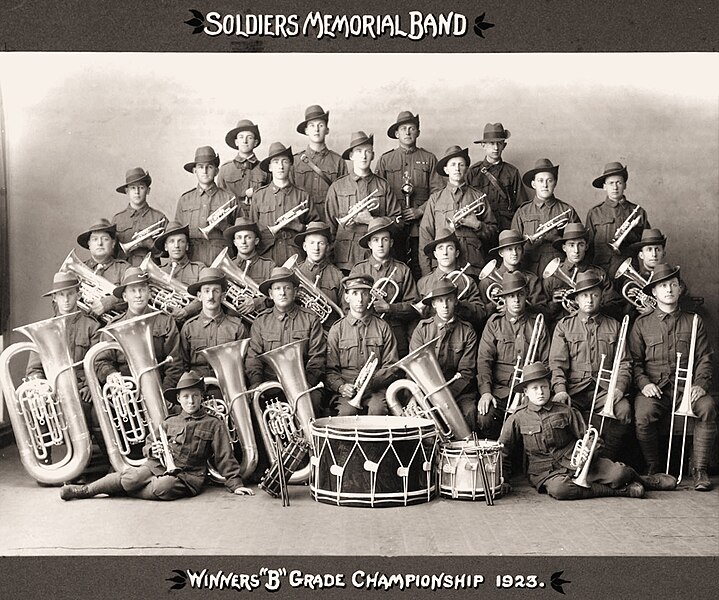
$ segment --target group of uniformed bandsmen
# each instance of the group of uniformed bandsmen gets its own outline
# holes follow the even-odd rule
[[[201,146],[183,169],[196,175],[197,185],[180,197],[173,221],[147,204],[152,178],[144,168],[131,168],[117,192],[127,195],[128,208],[80,233],[76,242],[91,252],[84,264],[116,286],[113,294],[90,302],[90,313],[76,316],[69,331],[76,361],[103,334],[96,317],[123,311],[120,320],[151,312],[149,276],[140,266],[149,252],[167,275],[180,281],[197,300],[155,318],[152,335],[158,360],[174,357],[161,371],[170,400],[203,386],[198,378],[214,375],[201,350],[242,338],[251,338],[244,368],[251,387],[276,377],[258,355],[304,338],[304,365],[309,385],[324,381],[326,390],[312,392],[316,415],[387,414],[386,386],[403,375],[391,366],[401,357],[436,338],[436,356],[446,378],[463,375],[449,386],[468,424],[481,438],[499,438],[517,366],[549,386],[552,402],[522,408],[508,419],[500,439],[508,444],[521,437],[529,454],[550,456],[568,423],[600,422],[589,410],[613,401],[615,417],[603,423],[603,457],[624,459],[631,422],[644,459],[643,485],[659,489],[673,487],[665,478],[650,477],[662,471],[659,430],[671,408],[678,351],[685,362],[691,345],[692,315],[685,311],[689,298],[677,268],[665,262],[666,237],[649,223],[646,212],[626,198],[628,168],[617,162],[608,163],[591,184],[606,191],[606,198],[590,210],[583,225],[574,207],[555,196],[559,167],[543,157],[524,174],[501,158],[511,133],[500,123],[488,123],[478,141],[485,156],[472,165],[467,147],[450,146],[440,158],[418,146],[420,116],[403,110],[386,132],[399,146],[381,156],[372,171],[374,136],[356,131],[341,156],[326,146],[330,113],[316,105],[308,107],[296,130],[308,137],[308,146],[297,154],[280,142],[270,143],[267,157],[260,161],[254,151],[262,142],[258,125],[241,119],[224,139],[238,154],[223,165],[213,147]],[[707,471],[716,436],[716,408],[709,391],[713,357],[703,322],[699,318],[691,392],[696,419],[691,464],[695,490],[711,489]],[[248,294],[230,315],[222,305],[228,283],[224,270],[209,266],[225,250],[239,269],[259,285],[260,294]],[[331,301],[345,310],[322,323],[314,312],[298,304],[299,277],[283,263],[299,253],[299,269]],[[606,379],[594,393],[601,360],[611,368],[624,315],[632,322],[621,358],[613,398],[606,399]],[[626,279],[614,275],[626,258],[648,283],[641,290],[654,302],[638,308],[620,294]],[[57,273],[51,292],[58,315],[76,310],[79,281],[70,273]],[[129,372],[121,352],[108,352],[97,362],[100,381]],[[545,461],[534,484],[558,497],[573,497],[546,483],[548,474],[567,473],[565,463]],[[120,244],[165,218],[165,229],[119,258]],[[379,361],[357,409],[357,378],[371,355]],[[234,202],[238,208],[203,234],[212,213]],[[84,497],[99,492],[70,486],[64,497]],[[561,278],[544,274],[552,259],[558,259]],[[616,250],[611,245],[623,224],[627,232]],[[248,491],[236,477],[229,479],[233,489]],[[549,410],[558,403],[571,404],[582,416],[561,407]],[[527,410],[538,412],[539,420],[521,416]],[[42,369],[34,359],[27,369],[32,373]],[[89,398],[85,382],[80,380],[82,397]],[[490,259],[498,261],[495,269],[485,269]]]

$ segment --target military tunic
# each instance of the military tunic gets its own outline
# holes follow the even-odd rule
[[[145,206],[139,209],[133,209],[130,205],[122,211],[115,214],[111,221],[116,227],[118,244],[130,242],[134,234],[141,231],[163,219],[167,225],[167,219],[165,214],[145,204]],[[152,250],[154,239],[148,238],[137,247],[131,251],[127,257],[127,261],[132,266],[139,266],[148,253]]]
[[[320,220],[326,222],[327,218],[326,211],[326,204],[327,192],[330,186],[325,179],[316,173],[306,160],[311,160],[332,183],[339,178],[347,175],[348,171],[346,163],[340,155],[325,146],[322,150],[316,151],[308,147],[304,150],[295,154],[291,172],[291,180],[294,184],[308,193],[311,199]]]
[[[460,292],[464,290],[466,285],[467,289],[462,298],[458,301],[456,311],[457,316],[473,324],[476,332],[480,332],[489,313],[486,309],[477,284],[472,278],[467,277],[466,281],[459,279],[456,283]],[[446,273],[437,268],[428,275],[422,277],[417,283],[418,292],[421,298],[425,297],[436,285],[445,279]]]
[[[257,158],[254,153],[245,160],[238,155],[231,161],[223,163],[220,167],[217,179],[217,185],[236,197],[239,202],[239,209],[235,216],[249,217],[251,201],[247,204],[244,199],[247,189],[251,188],[255,191],[270,182],[270,175],[261,170]]]
[[[230,316],[221,311],[216,317],[209,317],[202,312],[186,322],[180,334],[180,348],[183,367],[184,371],[194,370],[201,376],[215,377],[214,371],[201,351],[212,347],[248,337],[249,333],[246,326],[239,318]]]

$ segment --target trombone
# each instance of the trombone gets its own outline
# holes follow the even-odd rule
[[[308,213],[310,209],[308,200],[304,200],[294,207],[282,215],[278,217],[273,225],[267,226],[270,232],[275,238],[279,231],[285,227],[290,223],[305,214]]]
[[[379,194],[379,190],[374,190],[374,191],[350,207],[346,216],[337,219],[338,224],[344,227],[348,227],[354,224],[354,221],[359,214],[365,210],[370,211],[378,209],[380,205],[379,198],[375,197]]]
[[[237,208],[236,197],[234,196],[210,214],[207,219],[207,226],[198,228],[205,239],[209,240],[209,233],[216,228],[219,224],[221,222],[233,213]]]
[[[684,416],[681,455],[679,473],[677,480],[677,484],[681,482],[685,455],[688,417],[697,418],[697,415],[693,412],[692,405],[691,391],[693,379],[695,351],[698,329],[699,316],[695,314],[693,318],[689,354],[686,368],[680,367],[682,353],[677,351],[674,387],[672,403],[672,415],[670,427],[666,470],[668,474],[671,457],[672,442],[675,416]],[[676,404],[679,384],[683,382],[684,386],[680,403],[677,408]]]
[[[623,242],[632,229],[636,227],[642,220],[642,216],[639,212],[641,208],[637,205],[630,214],[616,231],[611,242],[609,242],[609,246],[618,254],[620,251],[620,247]]]
[[[544,327],[544,318],[543,314],[539,313],[536,318],[528,346],[525,359],[522,367],[520,367],[521,361],[521,353],[518,354],[512,377],[508,399],[508,405],[504,415],[504,422],[506,422],[507,416],[514,413],[520,407],[523,396],[522,392],[514,392],[515,385],[523,380],[523,368],[536,361],[536,355],[541,337]]]
[[[449,227],[454,230],[460,225],[462,220],[471,214],[474,213],[476,217],[481,217],[486,211],[486,204],[484,200],[486,193],[475,199],[470,203],[463,207],[460,207],[451,217],[447,217],[447,222]]]
[[[569,222],[572,214],[572,210],[571,208],[564,211],[543,224],[539,225],[533,234],[527,235],[525,237],[531,244],[537,241],[554,229],[563,229]]]
[[[120,247],[125,254],[129,256],[130,253],[141,245],[145,241],[149,239],[154,240],[164,233],[166,222],[165,218],[161,218],[160,220],[140,231],[134,233],[130,241],[124,243],[120,243]]]

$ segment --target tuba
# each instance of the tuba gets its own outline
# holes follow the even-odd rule
[[[144,271],[148,274],[149,278],[150,296],[149,305],[151,309],[160,311],[171,316],[174,310],[185,308],[197,298],[188,293],[187,288],[181,281],[172,277],[172,275],[164,272],[152,261],[152,254],[148,253],[139,266]]]
[[[344,227],[348,227],[354,224],[355,218],[362,212],[366,210],[370,211],[378,209],[380,205],[379,199],[375,196],[379,195],[379,190],[375,190],[368,195],[351,206],[345,216],[337,219],[338,224]]]
[[[157,363],[152,338],[152,323],[159,312],[153,312],[117,322],[102,329],[115,340],[96,343],[86,354],[83,364],[95,409],[100,425],[111,465],[118,473],[130,466],[140,466],[146,458],[131,458],[130,454],[134,446],[144,443],[148,435],[154,439],[154,428],[160,425],[167,416],[167,408],[163,395],[158,368],[173,359],[169,357],[161,363]],[[96,371],[95,363],[98,355],[111,350],[118,350],[124,352],[132,377],[108,378],[107,382],[101,389]]]
[[[210,267],[219,269],[223,271],[228,281],[228,285],[223,302],[223,305],[233,311],[237,311],[246,298],[264,298],[265,296],[260,290],[258,284],[253,280],[232,261],[228,256],[228,249],[224,248],[217,256]],[[248,315],[242,315],[242,318],[246,320],[251,324],[256,318],[256,314],[252,313]]]
[[[457,440],[469,439],[472,434],[448,386],[462,375],[457,374],[447,382],[436,357],[435,347],[439,338],[434,338],[398,361],[394,366],[400,367],[412,378],[393,382],[387,389],[386,399],[389,410],[396,416],[418,416],[418,413],[435,421],[440,434],[446,440],[452,439]],[[396,396],[399,389],[405,389],[411,393],[416,404],[409,407],[409,411],[403,408]]]
[[[489,278],[492,282],[488,287],[485,293],[487,300],[495,304],[499,310],[504,306],[504,299],[499,295],[502,291],[502,277],[497,268],[497,259],[492,259],[483,267],[478,276],[479,281]]]
[[[97,274],[80,260],[73,249],[68,255],[60,267],[58,271],[72,273],[77,276],[80,281],[78,307],[87,312],[92,314],[91,305],[98,299],[105,296],[111,296],[115,286],[112,282]],[[112,310],[102,314],[100,317],[105,324],[108,324],[121,315],[121,311]]]
[[[316,284],[309,280],[297,265],[299,256],[295,253],[281,266],[292,271],[300,282],[296,297],[298,304],[317,314],[323,324],[334,312],[341,318],[344,316],[342,309],[329,298],[326,295]]]
[[[11,345],[0,354],[0,384],[8,409],[22,464],[30,476],[41,483],[56,484],[72,480],[81,474],[91,458],[91,442],[83,411],[67,335],[67,323],[74,313],[56,317],[14,329],[30,338],[31,342],[19,342]],[[30,380],[15,390],[9,368],[10,360],[17,354],[24,351],[36,351],[40,357],[47,380]],[[66,448],[65,455],[58,462],[47,464],[52,446],[63,444]]]
[[[120,247],[125,254],[129,256],[132,251],[141,246],[141,244],[147,240],[154,240],[164,233],[166,222],[164,217],[153,224],[140,231],[134,233],[130,241],[123,243],[119,243]]]
[[[557,257],[553,259],[548,263],[543,272],[542,278],[546,280],[554,276],[569,287],[556,290],[561,296],[561,303],[563,308],[571,315],[579,311],[579,306],[577,302],[566,295],[575,288],[575,279],[577,270],[575,266],[573,277],[568,276],[560,267],[561,259]]]
[[[258,461],[258,447],[255,437],[249,405],[246,396],[247,386],[243,365],[250,339],[246,338],[205,349],[200,351],[205,357],[217,376],[216,378],[205,377],[205,383],[221,388],[223,399],[206,400],[205,407],[210,413],[222,419],[226,423],[233,444],[239,443],[241,450],[241,475],[244,479],[255,471]],[[212,477],[221,480],[221,476],[211,471]]]
[[[520,392],[514,393],[514,389],[516,384],[522,381],[523,373],[523,367],[520,367],[521,362],[521,354],[518,354],[512,377],[508,399],[508,405],[504,417],[505,422],[508,415],[514,413],[520,406],[524,395]],[[524,367],[535,362],[540,339],[544,328],[544,318],[543,314],[539,313],[536,318],[528,345],[526,355],[524,362]]]
[[[622,296],[640,310],[651,308],[652,309],[656,308],[657,304],[655,298],[643,292],[643,288],[648,282],[632,266],[631,262],[631,258],[627,258],[618,268],[615,274],[615,280],[625,276],[629,279],[623,286],[621,292]]]
[[[581,487],[590,488],[591,486],[587,479],[588,474],[599,437],[599,433],[595,427],[589,425],[582,439],[576,441],[574,449],[570,459],[570,466],[576,469],[575,474],[573,479],[573,483]]]

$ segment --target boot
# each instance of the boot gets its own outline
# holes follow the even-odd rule
[[[645,490],[641,483],[634,481],[620,488],[613,488],[605,484],[591,483],[591,493],[593,497],[604,497],[613,496],[637,498],[643,498]]]
[[[121,473],[111,473],[87,485],[67,485],[63,486],[60,493],[60,497],[64,500],[91,498],[96,495],[104,493],[110,495],[119,495],[125,491],[120,482],[121,477]]]
[[[630,425],[617,422],[608,419],[609,423],[605,423],[605,428],[602,437],[604,444],[602,450],[602,456],[616,462],[621,460],[625,436],[627,435]]]
[[[638,480],[646,489],[659,491],[674,490],[677,485],[677,478],[668,474],[663,473],[654,474],[645,476],[638,476]]]
[[[712,448],[716,437],[717,427],[715,423],[710,423],[699,421],[695,424],[694,437],[694,444],[692,462],[693,467],[692,471],[694,482],[694,487],[696,491],[708,491],[712,489],[712,485],[708,477],[708,467]]]
[[[709,479],[707,470],[703,469],[693,468],[692,472],[694,484],[694,489],[697,491],[709,491],[712,489],[712,485]]]
[[[636,428],[636,436],[641,452],[646,464],[646,471],[647,475],[652,475],[658,471],[657,465],[659,464],[659,454],[658,433],[655,426],[649,425],[650,426]]]

